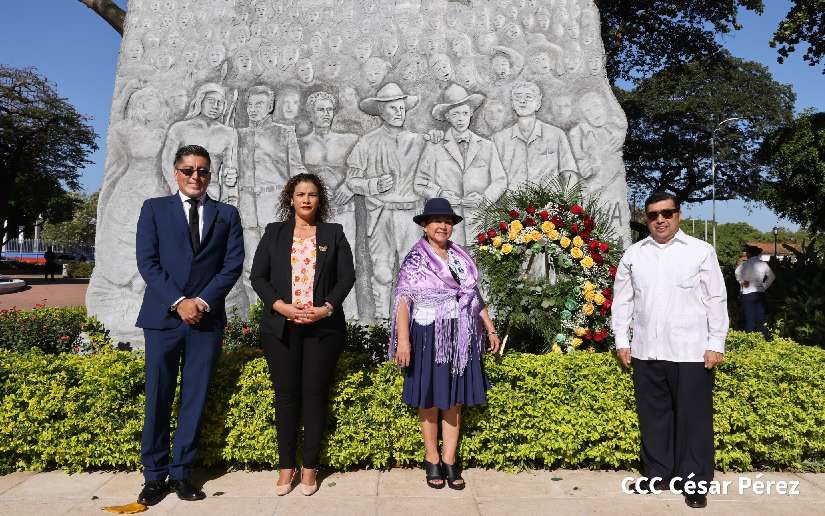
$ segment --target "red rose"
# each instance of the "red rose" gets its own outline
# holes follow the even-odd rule
[[[508,215],[512,218],[510,219],[515,219],[519,218],[519,211],[517,210],[510,210],[508,213]]]
[[[563,221],[560,217],[556,216],[554,216],[551,220],[554,225],[558,229],[560,229],[564,227],[564,225]]]
[[[591,340],[593,337],[592,331],[589,329],[587,329],[584,334],[583,337],[583,338],[587,340]]]
[[[585,216],[584,219],[584,223],[586,228],[591,229],[595,226],[593,219],[589,216]]]
[[[596,342],[600,342],[605,339],[608,335],[607,331],[603,329],[600,330],[594,334],[594,339]]]
[[[610,266],[609,273],[611,277],[615,279],[615,278],[617,271],[617,270],[616,266]]]
[[[546,221],[549,220],[550,216],[548,211],[546,210],[541,210],[543,211],[539,212],[539,216],[542,221]]]
[[[532,217],[527,217],[524,221],[524,225],[527,227],[535,226],[536,224],[536,222],[534,218]]]
[[[534,215],[536,212],[537,211],[535,207],[529,205],[526,210],[529,215]]]
[[[599,242],[595,240],[591,240],[589,243],[589,248],[591,251],[595,251],[598,248]]]
[[[579,225],[576,223],[575,223],[571,225],[570,228],[571,233],[576,234],[579,232]]]
[[[602,294],[605,298],[609,299],[612,298],[612,293],[613,295],[612,289],[609,287],[607,287],[602,290]]]
[[[477,237],[479,244],[483,244],[487,239],[487,237],[486,233],[482,233],[484,232],[480,233],[479,233]]]
[[[599,265],[603,264],[604,260],[604,259],[600,254],[596,252],[591,252],[591,257],[596,264]]]
[[[601,252],[608,252],[609,248],[609,243],[607,242],[601,242],[599,246]]]
[[[602,305],[602,308],[605,310],[609,310],[612,306],[612,301],[611,299],[607,299]]]
[[[509,227],[509,226],[506,222],[502,221],[500,222],[499,223],[499,229],[502,231],[507,231]]]
[[[245,325],[242,328],[242,332],[244,335],[248,334],[252,331],[250,327]]]
[[[580,233],[580,236],[584,239],[589,239],[590,235],[591,235],[591,231],[590,229],[586,229]]]
[[[493,238],[498,235],[497,234],[496,230],[491,228],[487,231],[487,235],[489,238]]]
[[[576,215],[582,215],[584,211],[583,207],[577,204],[574,204],[570,209],[571,212]]]
[[[69,336],[65,335],[63,335],[59,337],[59,339],[61,342],[65,342],[65,341],[69,340]]]

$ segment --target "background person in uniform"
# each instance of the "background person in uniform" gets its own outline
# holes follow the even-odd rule
[[[208,198],[206,194],[211,175],[209,154],[203,147],[192,145],[179,148],[174,157],[174,175],[179,191],[171,196],[148,199],[142,206],[136,233],[136,254],[138,269],[147,286],[136,325],[143,328],[145,340],[145,412],[141,446],[141,459],[144,469],[145,485],[137,500],[145,506],[160,502],[171,486],[182,500],[201,500],[206,495],[191,483],[189,469],[196,457],[199,428],[212,372],[218,356],[226,322],[225,298],[241,274],[244,255],[242,228],[237,208]],[[180,406],[174,440],[174,454],[170,465],[170,417],[180,368],[181,372]]]
[[[261,322],[261,340],[276,396],[276,424],[280,471],[275,493],[282,497],[291,490],[296,471],[296,457],[300,420],[303,415],[304,436],[301,487],[304,495],[312,495],[317,489],[316,479],[324,427],[327,417],[330,385],[337,361],[344,344],[346,329],[342,305],[355,281],[352,252],[341,225],[327,222],[330,207],[326,187],[318,176],[304,173],[291,177],[280,196],[280,214],[283,221],[268,224],[255,254],[251,274],[251,282],[264,307]]]
[[[761,260],[762,251],[759,247],[748,245],[744,247],[747,259],[735,268],[735,277],[740,285],[741,299],[744,321],[744,332],[761,332],[767,340],[769,334],[766,325],[766,291],[775,280],[775,275],[768,264]]]
[[[691,473],[693,482],[712,481],[714,472],[713,412],[712,404],[713,368],[723,360],[728,323],[726,287],[713,246],[679,231],[679,203],[672,194],[657,191],[646,200],[645,208],[650,236],[628,248],[620,261],[615,278],[612,322],[619,359],[625,367],[633,365],[633,378],[641,438],[641,457],[644,475],[650,479],[657,477],[663,480],[652,487],[668,489],[670,478],[679,477],[686,481]],[[691,507],[704,507],[707,502],[705,494],[685,494],[685,501]],[[635,486],[641,492],[651,487],[645,483]]]

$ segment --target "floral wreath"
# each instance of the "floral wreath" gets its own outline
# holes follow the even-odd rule
[[[542,349],[559,353],[583,349],[591,351],[606,351],[614,345],[610,329],[610,311],[613,300],[612,285],[621,249],[606,214],[596,198],[585,198],[579,185],[567,188],[553,182],[548,185],[528,185],[520,190],[507,194],[498,201],[482,208],[476,238],[475,255],[489,286],[489,299],[497,318],[507,320],[506,342],[512,329],[521,327],[532,333],[540,332],[546,342]]]

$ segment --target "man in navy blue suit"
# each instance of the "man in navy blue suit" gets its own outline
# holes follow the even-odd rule
[[[137,226],[136,253],[138,270],[147,285],[136,325],[144,329],[146,391],[145,416],[141,445],[145,484],[137,500],[145,505],[156,505],[172,488],[182,500],[201,500],[205,494],[190,482],[189,467],[196,457],[198,435],[209,382],[217,359],[226,321],[225,298],[241,274],[244,257],[241,222],[236,208],[209,198],[206,194],[211,175],[209,154],[203,147],[191,145],[179,148],[174,159],[174,175],[180,191],[170,196],[148,199],[143,204]],[[181,372],[181,401],[173,447],[174,453],[170,464],[170,419],[179,368]]]

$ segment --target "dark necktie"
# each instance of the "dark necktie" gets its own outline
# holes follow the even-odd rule
[[[198,199],[188,199],[186,202],[190,204],[189,213],[189,230],[191,243],[193,251],[196,255],[198,253],[200,246],[199,216],[198,211]]]

